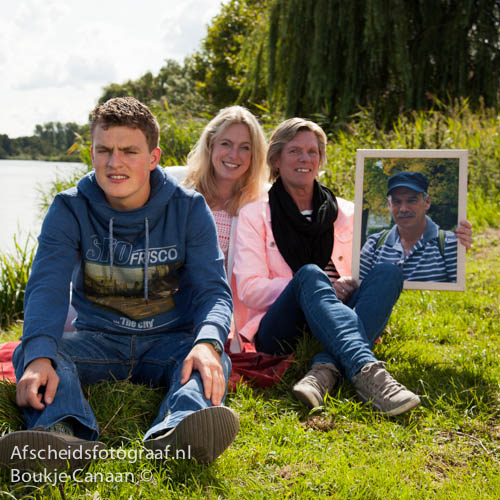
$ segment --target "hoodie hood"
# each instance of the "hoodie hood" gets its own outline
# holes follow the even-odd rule
[[[150,174],[151,194],[146,204],[139,208],[132,210],[117,210],[110,206],[106,199],[104,191],[98,185],[94,171],[90,172],[81,179],[77,186],[78,192],[87,200],[90,211],[98,223],[108,228],[110,278],[113,278],[115,246],[114,232],[118,232],[122,238],[130,237],[134,239],[139,235],[144,236],[145,242],[144,277],[144,299],[149,299],[149,250],[150,230],[153,230],[156,224],[163,216],[166,204],[172,196],[178,184],[176,180],[169,176],[161,167],[157,166]]]
[[[90,209],[101,224],[108,225],[110,219],[113,218],[114,229],[125,235],[129,234],[137,235],[138,226],[144,226],[144,219],[147,217],[150,222],[150,225],[154,226],[155,222],[162,217],[166,205],[170,200],[178,185],[177,181],[173,177],[168,175],[161,167],[157,166],[150,174],[151,193],[149,199],[146,204],[139,208],[132,210],[117,210],[110,206],[106,199],[104,192],[99,186],[96,179],[94,170],[88,173],[77,183],[77,190],[82,196],[88,200]]]

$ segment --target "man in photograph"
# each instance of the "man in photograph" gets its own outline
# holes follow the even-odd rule
[[[427,192],[429,184],[427,177],[419,172],[401,172],[389,177],[387,187],[388,207],[395,225],[391,229],[378,232],[368,237],[361,251],[360,260],[360,279],[364,278],[373,266],[380,263],[389,262],[401,267],[404,281],[456,282],[457,268],[457,239],[467,248],[470,248],[472,239],[471,224],[465,220],[461,222],[455,233],[441,229],[427,214],[431,204],[430,196]]]

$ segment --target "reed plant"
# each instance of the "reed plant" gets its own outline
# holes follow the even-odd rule
[[[32,237],[28,236],[23,244],[19,243],[14,236],[14,250],[11,252],[0,253],[0,329],[6,329],[15,322],[23,319],[24,311],[24,295],[35,252],[35,246],[32,242]]]
[[[44,216],[46,212],[52,203],[55,196],[60,192],[64,191],[77,184],[81,177],[91,170],[90,166],[84,163],[80,167],[76,168],[70,173],[65,173],[63,174],[57,173],[55,179],[49,184],[48,188],[37,186],[38,206],[40,210],[40,215]]]

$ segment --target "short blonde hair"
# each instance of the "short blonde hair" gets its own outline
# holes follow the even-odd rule
[[[279,170],[274,167],[275,161],[281,154],[285,145],[293,139],[300,131],[308,131],[312,132],[317,136],[318,142],[318,146],[320,157],[320,167],[326,163],[326,148],[327,140],[326,135],[322,128],[314,122],[295,117],[288,119],[283,122],[273,131],[269,144],[267,152],[267,162],[270,169],[270,181],[272,182],[279,177]]]
[[[235,184],[232,198],[228,202],[226,209],[231,215],[236,215],[242,206],[257,199],[263,193],[268,174],[268,169],[265,161],[266,149],[266,140],[261,127],[256,117],[246,108],[239,106],[231,106],[222,109],[206,126],[193,150],[189,153],[187,161],[188,173],[184,184],[195,189],[205,197],[209,205],[218,197],[218,189],[211,157],[213,147],[218,137],[232,124],[245,124],[248,128],[251,140],[251,160],[250,167],[245,173]]]

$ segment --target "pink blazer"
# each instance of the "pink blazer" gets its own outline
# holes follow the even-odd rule
[[[235,307],[234,318],[239,332],[247,341],[252,341],[257,331],[260,321],[270,306],[278,297],[292,278],[292,271],[278,250],[272,232],[270,210],[267,193],[262,198],[243,207],[240,211],[236,231],[235,249],[233,270],[239,307]],[[354,204],[341,198],[337,198],[339,211],[337,219],[334,224],[334,245],[332,255],[332,260],[341,276],[351,276]]]

